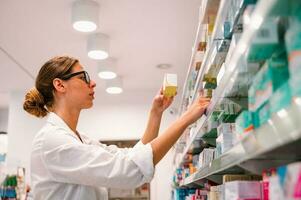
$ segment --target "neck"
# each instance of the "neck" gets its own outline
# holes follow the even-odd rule
[[[73,109],[69,109],[68,106],[62,106],[61,108],[57,107],[52,111],[55,113],[63,119],[63,120],[74,133],[77,134],[77,133],[76,129],[80,112],[80,110]]]

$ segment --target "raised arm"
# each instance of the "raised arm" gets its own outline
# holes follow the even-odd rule
[[[147,126],[141,141],[142,141],[143,144],[145,144],[149,143],[158,136],[158,134],[160,127],[162,117],[163,113],[171,104],[173,100],[173,98],[168,98],[164,96],[163,95],[162,88],[155,97],[153,101],[151,110],[150,111]]]
[[[165,130],[163,134],[162,134],[151,142],[151,144],[153,152],[153,162],[155,166],[164,156],[174,144],[178,139],[187,127],[201,117],[209,104],[210,99],[201,97],[199,97],[188,109],[184,114],[173,123],[170,127]]]

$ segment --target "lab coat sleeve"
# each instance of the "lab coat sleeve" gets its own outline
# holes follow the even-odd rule
[[[50,176],[52,177],[53,181],[70,183],[75,184],[81,184],[93,186],[97,186],[115,188],[134,188],[151,181],[154,173],[153,156],[152,149],[150,144],[144,145],[137,145],[131,149],[126,154],[120,151],[113,153],[97,145],[89,145],[81,143],[69,134],[64,132],[64,130],[56,130],[56,131],[49,133],[45,138],[42,148],[42,153],[44,162]]]

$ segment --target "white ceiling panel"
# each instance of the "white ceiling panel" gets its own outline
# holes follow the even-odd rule
[[[179,86],[183,86],[191,54],[191,50],[197,27],[199,0],[97,0],[101,6],[99,18],[99,27],[97,31],[110,35],[110,55],[117,59],[117,73],[124,78],[124,91],[146,90],[155,91],[162,85],[164,72],[177,73],[179,77]],[[71,22],[71,8],[72,0],[28,0],[24,1],[16,0],[0,0],[0,47],[6,51],[35,77],[40,67],[45,61],[54,56],[65,54],[79,58],[81,62],[91,74],[92,78],[96,80],[98,90],[103,92],[105,83],[96,76],[96,61],[89,59],[86,52],[86,43],[88,34],[78,32],[72,29]],[[0,92],[6,92],[10,90],[24,89],[33,86],[33,80],[27,75],[8,57],[0,50],[0,65],[2,70],[1,77]],[[155,66],[161,63],[170,63],[173,67],[168,70],[159,70]],[[120,95],[130,94],[126,92]]]

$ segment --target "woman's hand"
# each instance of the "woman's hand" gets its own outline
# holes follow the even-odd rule
[[[203,115],[210,102],[210,98],[201,97],[200,95],[195,101],[187,110],[181,117],[182,120],[188,125],[192,124],[193,123]]]
[[[152,107],[151,111],[155,113],[156,114],[161,114],[170,106],[173,101],[174,97],[165,97],[163,94],[163,89],[161,88],[157,95],[155,97],[153,101]]]

